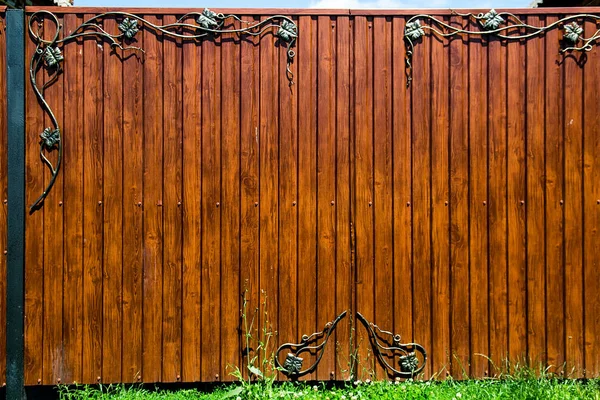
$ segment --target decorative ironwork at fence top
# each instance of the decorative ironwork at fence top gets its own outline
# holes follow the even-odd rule
[[[492,37],[512,41],[517,41],[543,35],[547,31],[559,27],[563,28],[563,39],[560,54],[570,51],[587,52],[591,50],[594,43],[600,39],[600,28],[588,37],[583,36],[584,30],[581,25],[585,20],[600,23],[600,15],[588,14],[579,14],[566,17],[545,26],[536,26],[526,23],[510,12],[497,12],[493,9],[488,12],[478,14],[453,12],[454,15],[466,18],[466,21],[473,21],[480,29],[465,29],[461,26],[454,26],[434,16],[423,14],[415,15],[407,21],[404,32],[404,38],[406,45],[406,59],[407,87],[412,82],[412,59],[415,43],[426,35],[426,30],[442,38],[464,35],[486,37]]]
[[[62,141],[61,130],[56,117],[44,96],[45,89],[53,83],[62,71],[61,65],[65,61],[60,47],[78,38],[93,37],[108,42],[112,48],[144,52],[142,48],[131,45],[140,29],[147,29],[170,37],[191,40],[222,34],[232,34],[258,36],[270,31],[285,45],[287,54],[286,75],[291,86],[294,80],[290,66],[296,54],[293,48],[298,37],[298,27],[291,18],[281,15],[274,15],[259,21],[246,21],[233,14],[224,14],[205,9],[201,12],[191,12],[182,16],[174,23],[162,25],[155,24],[135,14],[117,11],[99,14],[87,20],[67,36],[60,38],[61,26],[58,17],[51,12],[44,10],[33,13],[29,20],[29,31],[37,46],[30,63],[30,80],[35,93],[51,120],[52,126],[44,128],[40,136],[40,157],[51,173],[51,178],[44,191],[30,207],[31,213],[40,207],[52,188],[60,170],[62,159]],[[497,12],[493,9],[488,12],[478,14],[453,12],[452,14],[464,18],[461,26],[455,26],[435,16],[423,14],[415,15],[408,19],[404,31],[404,39],[406,46],[406,64],[407,86],[411,84],[413,68],[412,60],[416,42],[427,36],[427,32],[442,38],[465,35],[514,41],[540,36],[551,29],[560,28],[564,31],[560,53],[574,51],[587,53],[600,38],[600,28],[588,37],[584,36],[583,22],[590,21],[600,24],[600,15],[588,14],[578,14],[566,17],[544,26],[535,26],[524,22],[511,12]],[[47,19],[55,24],[55,32],[51,39],[44,39],[42,33],[42,21]],[[44,65],[50,70],[50,77],[42,86],[37,82],[36,74]],[[102,21],[112,17],[118,21],[118,32],[108,32],[102,25]],[[48,154],[56,149],[58,154],[55,164],[49,160]],[[465,22],[474,23],[475,27],[465,30]]]
[[[57,16],[49,11],[39,11],[31,14],[28,25],[29,31],[37,46],[30,62],[30,80],[35,93],[51,120],[53,126],[44,128],[40,136],[40,157],[51,173],[51,178],[44,191],[30,207],[31,213],[40,207],[52,188],[59,173],[62,160],[63,149],[60,126],[56,117],[44,96],[44,90],[54,82],[62,71],[61,63],[65,60],[59,47],[78,38],[93,37],[108,42],[112,48],[144,52],[142,48],[130,45],[139,31],[144,28],[171,37],[186,40],[194,40],[222,34],[234,34],[260,37],[264,33],[271,31],[286,47],[287,58],[286,75],[291,86],[293,82],[293,75],[290,66],[295,56],[294,46],[298,35],[297,26],[291,18],[281,15],[274,15],[260,21],[246,21],[233,14],[226,15],[205,8],[202,12],[191,12],[182,16],[174,23],[162,25],[155,24],[134,14],[125,12],[106,12],[88,19],[67,36],[60,38],[61,25]],[[107,32],[100,23],[107,18],[115,18],[118,22],[118,32]],[[54,22],[55,30],[51,40],[44,39],[42,31],[46,19]],[[50,71],[50,78],[41,86],[36,79],[37,72],[44,64]],[[58,150],[57,162],[52,163],[46,155],[53,150]]]

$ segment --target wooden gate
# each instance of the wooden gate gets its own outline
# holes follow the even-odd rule
[[[420,342],[429,353],[424,377],[447,372],[456,377],[493,375],[503,360],[553,365],[553,370],[575,371],[574,376],[599,374],[600,275],[595,247],[600,223],[600,135],[599,106],[600,52],[584,40],[598,30],[598,9],[519,10],[501,17],[500,27],[520,21],[544,29],[527,39],[477,35],[498,15],[462,15],[440,10],[428,16],[406,11],[234,10],[233,28],[264,21],[276,13],[290,17],[298,31],[294,47],[281,36],[282,17],[259,36],[223,34],[202,38],[176,37],[153,27],[179,23],[183,10],[141,9],[96,18],[110,9],[51,9],[62,29],[60,38],[76,33],[87,19],[109,34],[125,34],[124,18],[139,20],[138,31],[122,44],[144,50],[123,50],[104,37],[82,35],[58,44],[61,71],[52,82],[56,65],[45,65],[34,74],[60,127],[60,140],[41,150],[56,167],[58,145],[62,146],[62,166],[45,200],[26,217],[25,300],[25,380],[27,385],[81,382],[182,382],[231,380],[230,371],[246,362],[245,322],[253,321],[251,348],[271,334],[271,349],[319,331],[343,311],[350,312],[336,327],[317,369],[307,379],[345,379],[356,358],[358,376],[387,377],[357,312],[383,330],[401,334],[401,342]],[[52,180],[52,171],[40,161],[40,134],[49,126],[43,140],[53,140],[54,124],[29,85],[26,106],[26,203],[32,205]],[[34,31],[50,42],[57,28],[49,14],[28,7]],[[27,36],[27,57],[34,57],[39,42],[34,33]],[[583,27],[569,51],[568,23]],[[462,30],[447,39],[431,33],[430,26],[447,33]],[[204,23],[200,12],[187,17],[189,25]],[[528,27],[518,26],[507,36],[527,34]],[[181,36],[193,35],[197,28],[182,27]],[[558,21],[578,12],[589,16]]]

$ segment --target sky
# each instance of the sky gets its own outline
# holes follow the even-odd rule
[[[533,0],[284,0],[256,0],[250,1],[244,0],[134,0],[75,0],[75,6],[127,7],[169,7],[202,9],[206,7],[217,10],[224,8],[318,8],[341,9],[410,9],[419,8],[456,9],[465,8],[490,10],[488,9],[524,8],[529,6]]]

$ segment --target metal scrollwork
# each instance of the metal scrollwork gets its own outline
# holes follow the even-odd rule
[[[600,29],[598,29],[589,37],[583,37],[583,28],[579,25],[584,21],[594,21],[597,25],[600,21],[600,16],[591,14],[580,14],[569,16],[545,26],[534,26],[526,23],[510,12],[497,12],[493,9],[486,13],[474,14],[470,13],[464,14],[453,12],[453,15],[464,17],[480,26],[480,30],[464,29],[451,25],[433,16],[424,14],[415,15],[407,21],[404,32],[404,38],[406,49],[406,64],[407,88],[412,80],[412,58],[416,41],[425,36],[427,31],[441,38],[446,38],[461,35],[468,35],[484,37],[494,37],[507,40],[514,41],[540,36],[551,29],[562,27],[563,31],[563,46],[560,50],[560,54],[570,51],[586,52],[591,51],[594,43],[600,40]]]
[[[291,86],[293,82],[293,74],[290,67],[295,55],[293,49],[298,36],[297,26],[291,18],[281,15],[275,15],[260,21],[245,21],[234,15],[226,15],[205,9],[201,12],[193,12],[185,14],[174,23],[163,25],[154,24],[134,14],[123,12],[108,12],[97,15],[87,20],[68,35],[60,39],[60,32],[62,28],[56,15],[44,10],[33,13],[30,17],[28,26],[30,34],[36,43],[36,49],[31,59],[29,71],[32,87],[45,112],[49,115],[53,126],[45,128],[40,137],[40,157],[50,170],[51,178],[44,191],[30,207],[31,213],[40,207],[52,188],[60,170],[63,150],[60,126],[44,95],[45,89],[55,82],[62,70],[61,63],[65,62],[60,47],[78,38],[91,37],[108,42],[111,47],[127,50],[145,52],[139,47],[131,46],[126,43],[132,41],[140,29],[147,29],[170,37],[188,40],[194,40],[221,34],[234,34],[259,37],[270,30],[285,46],[287,55],[286,74]],[[44,19],[54,23],[55,29],[52,39],[44,39],[41,31]],[[102,21],[109,18],[116,18],[119,32],[111,33],[102,28]],[[35,77],[43,65],[49,69],[50,77],[42,86]],[[53,150],[59,151],[55,165],[46,156]],[[242,26],[237,29],[233,24],[237,22]]]
[[[402,344],[400,335],[382,330],[376,325],[367,321],[365,317],[358,312],[357,319],[364,325],[368,332],[371,345],[375,355],[380,363],[386,370],[389,375],[402,378],[411,378],[423,370],[426,364],[427,355],[425,349],[420,345],[416,343],[410,343]],[[398,357],[399,368],[392,365],[387,361],[394,358]]]
[[[300,343],[285,343],[278,348],[275,354],[275,363],[279,370],[291,379],[296,379],[312,372],[315,370],[324,353],[324,349],[330,337],[331,333],[335,330],[336,326],[346,315],[347,311],[340,313],[333,321],[327,323],[322,331],[314,333],[310,335],[304,335]],[[299,356],[303,353],[307,353],[312,354],[317,353],[317,357],[313,364],[302,371],[303,359]],[[280,354],[286,350],[288,351],[283,366],[280,362]],[[320,339],[323,339],[322,343],[310,345]]]

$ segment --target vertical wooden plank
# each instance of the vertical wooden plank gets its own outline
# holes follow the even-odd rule
[[[600,107],[597,90],[600,84],[600,52],[596,50],[588,54],[588,60],[584,67],[583,86],[584,90],[583,103],[584,117],[583,127],[583,216],[583,243],[584,247],[583,260],[584,291],[585,297],[584,307],[585,363],[586,377],[600,376],[600,345],[597,334],[600,330],[600,259],[597,255],[597,249],[600,232]],[[595,32],[598,25],[587,21],[585,25],[585,33]]]
[[[94,382],[101,378],[102,366],[102,326],[103,298],[102,293],[103,237],[103,211],[102,207],[103,195],[103,101],[102,87],[103,83],[103,48],[99,47],[95,39],[86,39],[83,44],[84,60],[83,64],[84,74],[84,152],[83,156],[84,174],[84,213],[83,218],[84,228],[83,232],[84,236],[83,259],[84,264],[83,289],[83,326],[83,382]],[[92,18],[92,14],[84,14],[84,19]]]
[[[64,174],[63,216],[64,226],[64,260],[63,313],[63,345],[64,349],[62,382],[66,384],[82,381],[82,324],[83,310],[81,304],[82,297],[83,229],[83,205],[82,201],[83,189],[83,120],[82,116],[83,102],[83,48],[82,41],[79,40],[69,46],[65,46],[63,53],[65,58],[64,67],[64,109],[69,110],[68,117],[64,119],[64,135],[70,139],[64,141],[64,156],[62,173]],[[65,14],[63,30],[67,35],[72,33],[82,22],[81,18],[74,14]]]
[[[203,41],[202,62],[202,137],[201,141],[202,155],[202,209],[202,298],[201,307],[202,311],[201,370],[201,380],[206,381],[219,380],[220,372],[220,343],[221,329],[220,290],[221,268],[221,211],[220,207],[221,183],[221,159],[220,70],[220,50],[217,44],[218,39]]]
[[[317,292],[316,288],[317,260],[316,226],[317,220],[316,203],[317,166],[316,162],[317,152],[316,118],[317,112],[317,70],[316,66],[318,54],[316,20],[310,16],[300,16],[299,21],[299,32],[303,32],[303,39],[298,41],[298,76],[297,80],[298,100],[298,115],[303,117],[298,119],[298,132],[302,132],[302,138],[298,138],[298,272],[298,298],[297,302],[298,316],[298,335],[310,334],[321,329],[316,326],[316,302]],[[315,374],[310,374],[306,378],[310,380],[315,379]]]
[[[545,198],[544,194],[545,186],[545,150],[544,131],[545,127],[544,112],[544,102],[539,99],[544,99],[544,88],[541,82],[544,76],[544,62],[541,56],[545,50],[543,40],[526,42],[526,56],[527,60],[526,79],[527,112],[526,117],[527,177],[526,221],[527,235],[527,280],[528,360],[531,365],[545,364],[546,358],[546,317],[545,310],[546,296],[545,283],[546,279],[545,260],[546,237],[545,232]],[[528,24],[540,25],[542,22],[538,16],[532,16],[527,19]]]
[[[508,81],[507,104],[507,167],[508,249],[508,340],[509,360],[513,363],[520,364],[526,361],[527,343],[526,272],[526,256],[525,196],[526,186],[525,141],[525,97],[526,83],[525,44],[517,41],[511,41],[507,46],[507,77]]]
[[[26,216],[25,241],[26,258],[25,267],[25,352],[24,356],[25,384],[30,385],[38,384],[42,378],[42,352],[39,350],[43,348],[42,335],[43,319],[43,277],[44,243],[42,239],[44,232],[44,208]],[[33,90],[28,81],[26,96],[26,202],[28,206],[34,203],[45,188],[44,172],[45,167],[40,160],[39,149],[39,134],[44,130],[44,115]],[[34,54],[36,46],[32,39],[28,39],[26,46],[26,52],[29,58]],[[45,71],[41,71],[36,74],[37,82],[43,82]]]
[[[463,55],[462,48],[465,44],[460,40],[452,40],[454,62],[450,65],[449,52],[450,47],[447,41],[432,35],[429,40],[431,41],[431,91],[432,132],[431,141],[431,162],[432,230],[431,234],[432,254],[432,288],[434,295],[432,299],[432,347],[430,351],[434,373],[450,373],[452,360],[450,321],[451,312],[450,307],[451,303],[450,272],[450,186],[449,156],[450,100],[455,108],[461,105],[454,105],[457,99],[463,99],[465,87],[464,82],[456,82],[456,76],[453,75],[453,88],[449,91],[449,65],[462,67],[463,59],[456,59],[456,49],[460,51],[459,56]],[[462,79],[461,71],[458,71],[458,78]],[[455,97],[449,98],[447,93],[451,93]],[[459,243],[464,244],[463,238]],[[459,112],[463,115],[465,110]]]
[[[583,177],[583,68],[578,62],[582,55],[574,54],[565,58],[563,63],[564,73],[564,103],[563,107],[564,141],[564,193],[565,198],[564,209],[564,243],[565,259],[564,263],[565,307],[565,348],[566,372],[576,376],[582,376],[584,368],[584,328],[583,251]],[[595,90],[590,86],[588,90]]]
[[[299,336],[297,329],[297,309],[298,289],[297,285],[298,263],[297,253],[298,217],[297,207],[298,191],[298,112],[298,79],[297,60],[291,65],[296,83],[290,87],[286,74],[281,72],[285,70],[287,59],[285,51],[280,51],[278,57],[280,102],[279,107],[279,119],[280,145],[279,188],[279,263],[281,267],[279,275],[278,305],[279,313],[278,340],[279,344],[296,341]]]
[[[412,263],[413,258],[412,245],[412,139],[411,128],[412,124],[411,99],[412,90],[407,88],[407,80],[405,68],[405,47],[403,36],[406,20],[402,18],[393,18],[393,105],[394,109],[393,118],[394,133],[393,140],[393,190],[394,234],[394,331],[401,335],[405,343],[413,340],[413,286]]]
[[[4,252],[7,247],[7,201],[7,161],[7,152],[1,152],[0,157],[0,198],[2,202],[0,205],[0,251],[3,251],[0,255],[0,321],[6,321],[6,256]],[[0,149],[7,149],[7,96],[6,79],[1,79],[0,84]],[[6,35],[0,32],[0,76],[6,77]],[[6,328],[0,329],[0,354],[6,354]],[[6,357],[0,357],[0,381],[6,382]],[[3,9],[0,15],[0,26],[5,27],[5,13]]]
[[[163,202],[164,213],[163,296],[163,337],[162,382],[172,382],[180,380],[181,374],[181,347],[182,323],[181,319],[182,297],[182,181],[182,140],[183,120],[182,109],[183,105],[182,90],[182,45],[180,40],[166,37],[163,42],[164,62],[164,70],[163,89],[164,109],[162,122],[164,131],[164,156],[163,160],[164,168],[163,183],[164,193]],[[173,15],[164,15],[164,24],[175,23],[177,18]]]
[[[158,382],[161,378],[162,361],[163,267],[163,162],[163,64],[162,37],[149,30],[143,30],[145,56],[143,66],[144,71],[143,92],[144,103],[143,188],[143,328],[143,382]],[[160,17],[148,16],[147,21],[159,25],[163,22]]]
[[[338,16],[335,24],[336,40],[336,66],[337,70],[336,83],[336,175],[337,179],[336,196],[336,280],[336,302],[335,315],[340,314],[343,310],[352,310],[351,295],[353,280],[351,269],[350,225],[352,221],[350,214],[350,134],[351,101],[350,96],[352,88],[350,63],[351,51],[351,33],[350,18],[346,16]],[[352,351],[351,342],[350,317],[336,327],[336,343],[341,343],[337,346],[336,361],[336,380],[348,379],[350,375],[349,371],[350,355]]]
[[[121,341],[123,332],[122,319],[122,274],[123,238],[122,234],[123,220],[122,204],[123,200],[123,170],[124,166],[123,129],[122,125],[123,113],[123,79],[122,62],[120,58],[122,54],[117,48],[114,52],[108,43],[104,43],[104,83],[103,87],[104,117],[104,189],[106,194],[103,206],[104,213],[103,298],[102,371],[103,382],[120,382],[122,378],[121,367],[122,352]],[[107,19],[104,23],[104,28],[110,32],[118,31],[117,22],[113,19]]]
[[[431,87],[431,40],[424,40],[415,53],[413,61],[412,102],[412,184],[413,234],[412,238],[413,258],[413,329],[414,341],[423,345],[427,349],[433,349],[431,318],[432,301],[431,286],[431,188],[430,183],[432,174],[431,167]],[[430,377],[433,372],[431,357],[424,371],[426,378]]]
[[[356,16],[354,26],[355,44],[354,55],[354,74],[355,84],[354,107],[357,111],[354,116],[355,132],[355,188],[355,223],[356,265],[356,308],[369,322],[373,322],[375,317],[374,250],[374,221],[373,204],[374,200],[373,185],[373,157],[374,153],[373,130],[373,51],[372,17]],[[359,348],[359,369],[358,374],[359,379],[372,378],[375,371],[375,360],[370,353],[364,351],[368,346],[369,341],[365,329],[360,329],[357,338],[357,344]]]
[[[317,21],[318,27],[318,39],[319,57],[317,63],[318,98],[317,103],[318,110],[317,117],[318,132],[317,137],[317,220],[318,237],[317,270],[317,326],[323,326],[335,318],[335,285],[336,273],[335,264],[336,242],[335,205],[336,183],[335,142],[335,110],[336,104],[335,81],[336,69],[335,38],[334,23],[328,16],[319,16]],[[317,379],[321,380],[328,379],[331,371],[335,371],[335,346],[327,346],[317,372]]]
[[[123,231],[124,245],[122,250],[123,254],[122,288],[123,292],[122,307],[122,382],[135,382],[140,381],[142,376],[143,299],[143,167],[144,137],[143,122],[144,118],[143,95],[143,77],[142,54],[129,54],[122,60],[123,86],[123,153],[127,164],[123,169]],[[143,48],[144,35],[139,34],[135,44]]]
[[[267,335],[278,330],[278,301],[277,297],[279,269],[278,251],[279,247],[278,236],[279,203],[278,198],[279,168],[279,130],[278,105],[279,101],[278,78],[278,59],[275,44],[275,38],[271,35],[261,36],[260,46],[259,117],[258,139],[259,145],[259,259],[260,264],[259,273],[259,278],[261,294],[262,311],[259,317],[259,326],[262,331],[259,335],[265,343],[269,342],[272,347],[275,341]]]
[[[246,365],[254,355],[250,353],[250,349],[256,349],[257,327],[257,321],[252,325],[259,302],[259,275],[258,271],[259,267],[258,257],[259,253],[258,211],[259,159],[258,127],[259,63],[258,43],[259,37],[241,40],[241,58],[240,129],[240,156],[241,202],[240,206],[241,218],[240,238],[241,244],[241,267],[242,290],[245,296],[243,306],[242,325],[243,354],[242,365]],[[245,16],[244,20],[252,20],[252,16]]]
[[[489,136],[488,159],[488,168],[489,200],[488,206],[489,250],[489,276],[490,298],[489,302],[490,322],[490,356],[496,366],[500,366],[502,361],[506,359],[508,350],[507,285],[507,212],[506,195],[507,180],[506,95],[507,91],[506,70],[506,44],[491,38],[488,50],[488,99],[489,103],[488,114],[488,132]]]
[[[563,96],[555,94],[563,92],[563,71],[559,61],[562,56],[555,49],[561,33],[557,30],[552,30],[546,35],[545,42],[545,116],[546,160],[545,178],[546,248],[546,283],[547,346],[548,365],[552,365],[551,372],[557,372],[562,371],[565,360],[564,315],[564,208],[564,154],[563,131]],[[545,24],[551,24],[559,19],[555,16],[548,16]]]
[[[487,210],[488,196],[487,176],[488,172],[488,90],[487,86],[488,58],[487,41],[483,40],[469,39],[469,163],[470,167],[469,182],[469,219],[470,237],[469,248],[470,270],[470,313],[471,327],[470,332],[471,354],[471,375],[477,377],[484,377],[489,371],[489,361],[481,355],[488,356],[490,352],[489,345],[489,318],[488,251],[488,214]]]
[[[240,111],[240,41],[231,37],[227,37],[222,40],[221,82],[222,144],[221,156],[222,192],[221,204],[222,210],[222,260],[221,291],[221,315],[222,321],[221,370],[223,374],[221,380],[232,380],[228,366],[240,366],[240,335],[238,330],[240,322],[239,314],[240,306],[240,294],[244,290],[240,288]]]
[[[392,118],[392,24],[390,19],[383,17],[376,17],[373,22],[373,33],[378,43],[378,51],[374,51],[374,65],[373,90],[374,96],[373,100],[374,166],[374,252],[375,265],[374,296],[375,305],[373,322],[384,329],[388,330],[393,328],[393,253],[392,170],[392,137],[393,133]],[[385,372],[378,364],[377,376],[380,380],[385,377]]]
[[[63,190],[63,175],[59,174],[53,187],[51,194],[44,202],[44,221],[45,231],[43,236],[44,246],[44,272],[43,321],[43,362],[44,366],[42,380],[43,384],[55,384],[62,375],[62,307],[57,307],[56,304],[62,304],[63,272],[63,232],[62,209],[59,204],[62,200]],[[59,74],[57,78],[46,90],[44,95],[51,106],[59,125],[62,125],[64,110],[63,96],[64,74]],[[53,34],[50,22],[44,33],[44,39],[50,39]],[[48,157],[56,165],[58,151],[52,151]],[[44,126],[53,127],[50,118],[47,114],[45,117]],[[47,168],[44,177],[46,183],[50,180],[50,172]],[[43,69],[43,73],[49,74],[48,70]],[[47,74],[46,81],[50,79]]]
[[[183,268],[182,275],[183,285],[182,292],[182,370],[181,379],[188,382],[199,381],[201,370],[200,352],[201,348],[201,238],[201,164],[202,160],[201,139],[201,107],[202,103],[201,88],[201,71],[202,47],[199,42],[185,41],[183,45],[183,110],[182,109],[184,123],[182,127],[183,145],[183,234]]]
[[[468,154],[469,138],[468,78],[469,74],[468,65],[468,45],[460,38],[455,38],[450,44],[450,152],[450,236],[451,304],[451,339],[453,355],[452,376],[466,378],[470,375],[469,360],[470,343],[469,338],[469,285],[461,284],[469,281],[469,206],[468,202],[469,166]],[[467,22],[452,17],[453,22],[461,26]]]

